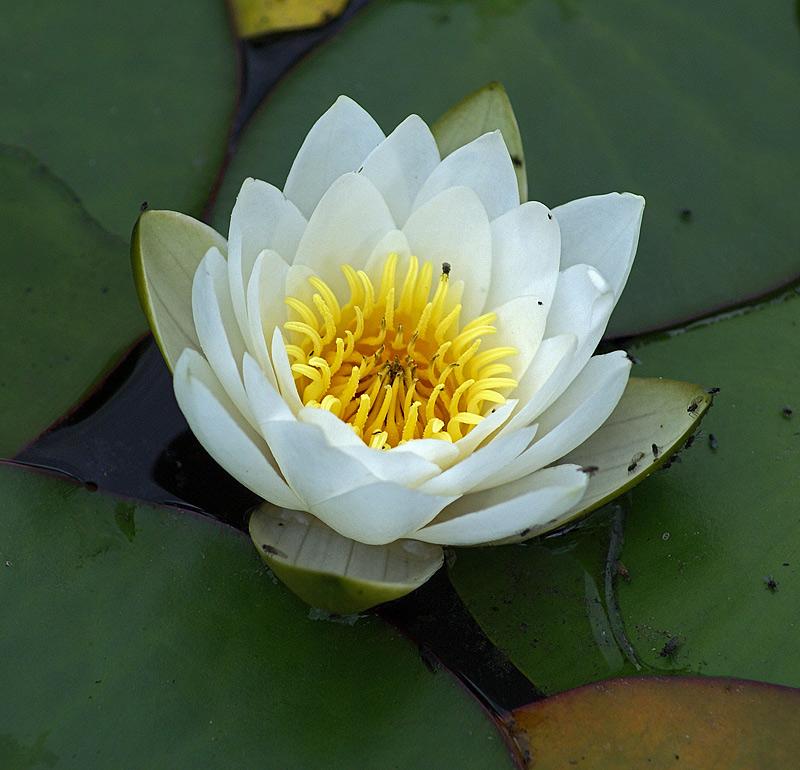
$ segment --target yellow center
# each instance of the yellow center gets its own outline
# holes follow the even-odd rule
[[[450,266],[446,262],[431,298],[433,266],[412,256],[401,287],[394,285],[398,256],[392,253],[385,261],[378,293],[365,272],[342,265],[350,290],[350,301],[341,308],[330,287],[316,277],[308,279],[315,290],[312,307],[293,297],[285,300],[297,317],[285,324],[295,343],[286,346],[298,392],[303,404],[328,410],[347,423],[370,447],[387,449],[416,438],[460,439],[482,420],[491,407],[506,400],[499,391],[514,388],[518,382],[507,376],[512,368],[499,360],[517,353],[513,347],[494,347],[478,353],[482,337],[496,333],[494,313],[484,314],[459,329],[460,304],[448,300]]]

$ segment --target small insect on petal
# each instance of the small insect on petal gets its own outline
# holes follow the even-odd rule
[[[637,365],[642,364],[641,360],[629,353],[626,353],[626,357],[632,364]]]
[[[721,389],[718,387],[714,387],[712,388],[704,389],[704,393],[713,395],[714,394],[718,393]]]
[[[699,406],[702,401],[703,400],[699,398],[694,398],[690,404],[687,408],[687,412],[691,414],[695,413]]]
[[[262,544],[262,548],[266,554],[280,558],[288,559],[288,555],[284,552],[268,544]]]
[[[638,452],[634,454],[629,465],[627,469],[629,473],[633,473],[638,465],[638,464],[644,457],[644,452]]]
[[[449,275],[451,270],[451,264],[447,262],[443,262],[442,265],[442,273],[445,275]]]
[[[581,467],[581,471],[591,478],[599,471],[599,467],[595,465]]]
[[[688,439],[685,444],[685,448],[688,449],[691,447],[696,439],[696,435],[692,434]]]
[[[660,450],[657,444],[653,443],[651,448],[654,460],[655,459],[657,459],[659,455],[660,451]]]

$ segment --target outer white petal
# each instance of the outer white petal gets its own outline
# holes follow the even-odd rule
[[[544,469],[505,486],[482,492],[468,494],[452,503],[427,526],[414,533],[414,538],[429,543],[456,545],[474,545],[491,542],[523,533],[527,536],[552,528],[553,522],[579,502],[585,491],[588,479],[579,466],[564,465]]]
[[[195,274],[192,289],[192,303],[195,325],[204,355],[229,397],[251,425],[255,426],[255,421],[249,406],[241,377],[241,364],[246,349],[233,308],[228,283],[227,262],[217,248],[211,248],[201,262]]]
[[[417,490],[400,487],[389,482],[384,481],[351,490],[336,497],[329,498],[312,507],[311,512],[331,527],[347,537],[369,544],[385,544],[401,538],[419,539],[416,534],[412,534],[416,528],[433,519],[452,499],[427,495]]]
[[[518,386],[512,394],[519,399],[519,406],[509,421],[503,426],[498,435],[502,436],[523,426],[531,424],[540,413],[564,390],[566,375],[570,369],[577,345],[576,335],[567,333],[544,339],[537,350],[532,362],[519,381]]]
[[[272,338],[273,329],[282,326],[286,319],[285,293],[284,287],[289,268],[277,251],[265,250],[257,257],[247,288],[247,317],[252,345],[251,349],[259,364],[266,373],[275,387],[278,387],[269,353],[268,345]]]
[[[265,182],[249,178],[243,183],[232,212],[230,226],[228,246],[228,265],[231,296],[236,317],[245,340],[249,340],[250,328],[247,322],[246,299],[246,290],[256,258],[265,249],[269,248],[278,252],[287,262],[291,262],[307,221],[292,203],[286,200],[280,190]]]
[[[438,147],[427,125],[415,114],[407,118],[380,144],[370,154],[359,171],[372,180],[385,199],[398,226],[402,226],[409,216],[413,202],[423,183],[440,162]]]
[[[582,263],[594,266],[611,286],[617,301],[628,278],[637,247],[645,201],[642,197],[628,193],[612,193],[605,195],[595,196],[574,200],[552,210],[561,227],[562,243],[561,269]]]
[[[395,225],[385,201],[373,183],[363,175],[348,173],[338,178],[323,196],[311,217],[298,247],[294,265],[305,265],[315,272],[330,286],[337,298],[348,296],[349,288],[343,273],[338,267],[343,263],[349,264],[356,270],[363,268],[374,247],[386,233],[395,230]]]
[[[456,150],[446,157],[430,175],[421,188],[413,204],[414,210],[447,189],[458,186],[467,186],[478,195],[491,221],[519,205],[519,190],[512,162],[501,133],[493,130]]]
[[[535,295],[548,311],[558,278],[561,248],[561,237],[557,220],[543,204],[531,201],[515,208],[491,222],[492,240],[492,278],[485,309],[489,310],[521,294]]]
[[[177,401],[195,436],[217,463],[247,488],[278,506],[294,509],[301,507],[301,502],[282,478],[264,441],[242,417],[237,407],[231,402],[208,363],[195,351],[187,349],[178,360],[174,376],[174,388]]]
[[[420,487],[421,491],[431,494],[448,495],[461,495],[475,487],[486,479],[495,475],[525,449],[535,436],[538,426],[530,426],[504,437],[495,439],[446,471],[426,482]]]
[[[628,380],[631,364],[622,350],[605,355],[593,357],[567,390],[539,417],[537,438],[533,445],[494,476],[474,488],[478,490],[494,487],[514,481],[558,460],[586,440],[605,422],[621,398]]]
[[[548,317],[544,336],[547,338],[566,333],[573,333],[577,338],[577,348],[570,368],[566,373],[563,380],[564,388],[570,383],[593,354],[605,330],[615,301],[612,289],[600,274],[592,267],[583,264],[570,267],[560,273]]]
[[[455,442],[453,446],[457,447],[459,451],[459,459],[462,460],[472,454],[487,438],[504,425],[511,415],[518,404],[517,399],[507,399],[505,403],[497,407],[487,415],[484,419],[462,438]]]
[[[328,111],[321,116],[308,133],[295,159],[288,175],[284,190],[286,197],[293,202],[305,217],[309,218],[326,191],[338,177],[345,173],[357,170],[372,150],[386,137],[370,115],[351,99],[341,95]]]
[[[510,346],[516,349],[517,353],[501,360],[512,368],[511,377],[519,381],[528,369],[540,345],[546,327],[547,312],[536,296],[525,295],[515,297],[492,309],[497,316],[495,324],[497,333],[484,341],[484,346],[501,347]]]
[[[491,233],[488,217],[482,203],[473,191],[465,187],[453,187],[438,194],[413,212],[402,229],[408,240],[412,253],[422,261],[432,261],[435,272],[444,261],[451,264],[451,285],[460,279],[464,281],[461,318],[470,320],[480,314],[484,306],[491,279],[492,268]]]
[[[331,413],[321,409],[312,407],[306,407],[297,415],[301,421],[319,428],[328,442],[350,456],[369,469],[376,479],[392,481],[405,487],[416,488],[429,479],[440,474],[441,470],[439,466],[415,453],[406,451],[383,450],[377,450],[369,447],[357,436],[350,426]]]
[[[295,415],[304,407],[298,394],[281,330],[276,327],[273,331],[270,349],[272,363],[281,396]]]

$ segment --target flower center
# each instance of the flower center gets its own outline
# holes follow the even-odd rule
[[[293,297],[285,300],[298,318],[284,324],[297,344],[286,344],[298,393],[304,405],[325,409],[349,424],[370,447],[388,449],[418,437],[457,441],[481,421],[492,406],[506,401],[500,391],[516,387],[517,382],[509,377],[512,368],[499,360],[517,354],[513,347],[497,347],[478,352],[482,337],[496,333],[494,312],[485,314],[459,328],[460,305],[450,289],[450,266],[445,262],[432,298],[433,265],[411,256],[402,286],[396,286],[397,254],[390,254],[385,261],[378,293],[364,271],[342,265],[350,290],[350,300],[341,308],[331,289],[316,276],[308,279],[315,290],[312,307]]]

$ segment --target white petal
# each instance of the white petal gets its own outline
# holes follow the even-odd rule
[[[425,542],[454,545],[477,545],[524,533],[528,536],[552,529],[559,517],[576,505],[585,492],[588,479],[579,466],[565,465],[542,470],[499,488],[466,495],[451,504],[427,526],[414,533],[414,538]]]
[[[338,447],[331,446],[318,426],[292,421],[275,419],[261,424],[262,432],[275,455],[276,461],[291,487],[304,502],[304,508],[341,534],[361,542],[376,544],[387,543],[405,536],[430,520],[454,498],[429,495],[394,482],[377,478],[369,468]]]
[[[413,209],[417,209],[442,192],[452,187],[465,186],[473,190],[479,197],[491,221],[520,205],[518,185],[512,162],[501,133],[495,131],[483,135],[449,154],[430,175],[423,185],[414,202]]]
[[[642,197],[628,193],[611,193],[606,195],[588,197],[572,201],[556,208],[552,212],[561,227],[562,246],[561,269],[582,263],[594,266],[611,286],[617,301],[627,281],[637,247],[645,201]]]
[[[512,368],[511,377],[519,381],[526,372],[540,345],[546,327],[547,312],[536,296],[516,296],[491,311],[497,314],[496,324],[497,334],[483,340],[484,349],[509,346],[515,348],[517,353],[501,360]]]
[[[466,187],[453,187],[435,196],[413,212],[403,228],[413,254],[423,261],[433,262],[435,273],[443,262],[450,262],[452,282],[464,280],[461,318],[463,323],[479,315],[483,309],[491,278],[492,267],[491,246],[491,232],[486,212],[476,194]]]
[[[341,174],[357,170],[369,154],[385,137],[382,131],[368,113],[348,97],[340,96],[329,110],[322,115],[308,133],[295,159],[288,175],[284,190],[286,197],[293,202],[305,217],[309,218],[326,191]]]
[[[412,452],[407,451],[379,450],[368,447],[355,433],[350,426],[328,411],[313,407],[305,407],[298,415],[299,419],[320,429],[328,442],[365,466],[378,479],[391,481],[406,487],[415,488],[429,479],[440,474],[441,470],[439,466]]]
[[[261,425],[271,420],[297,421],[295,416],[278,390],[256,360],[246,353],[243,363],[243,378],[248,398],[259,429]]]
[[[255,421],[249,406],[241,377],[241,364],[246,348],[234,312],[229,289],[227,265],[226,260],[216,248],[211,248],[196,270],[192,288],[192,307],[197,334],[205,357],[230,398],[248,422],[255,427]]]
[[[574,334],[562,334],[543,340],[527,370],[526,370],[513,394],[519,401],[519,406],[509,421],[503,426],[498,435],[502,436],[523,426],[531,424],[536,418],[566,387],[565,376],[570,369],[577,344],[577,339]]]
[[[286,306],[284,302],[284,287],[289,267],[278,253],[272,250],[265,250],[257,257],[247,288],[247,318],[249,326],[253,353],[262,369],[266,372],[273,385],[277,388],[277,384],[269,354],[268,344],[272,339],[273,330],[277,327],[281,327],[286,320]]]
[[[338,178],[321,199],[310,220],[298,247],[294,265],[305,265],[319,275],[330,287],[338,299],[349,295],[349,286],[339,266],[345,262],[357,270],[364,267],[375,246],[386,233],[396,228],[386,203],[372,182],[363,175],[349,173]]]
[[[375,286],[379,286],[385,261],[390,254],[398,254],[396,273],[396,280],[401,285],[407,270],[411,252],[409,243],[404,233],[399,230],[392,230],[384,235],[375,246],[363,269]]]
[[[492,278],[485,309],[490,310],[511,298],[523,294],[535,295],[545,309],[549,309],[558,276],[561,247],[561,238],[558,222],[543,204],[536,202],[527,202],[491,222],[492,240]]]
[[[518,403],[516,399],[508,399],[505,403],[497,407],[492,411],[468,433],[453,444],[459,449],[459,460],[462,460],[472,454],[481,443],[505,423],[513,412]]]
[[[208,363],[195,351],[187,349],[181,356],[175,368],[174,388],[177,401],[195,436],[216,462],[247,488],[276,505],[293,509],[301,507],[301,503],[278,472],[273,459],[265,443],[242,417],[238,409],[229,399]]]
[[[565,375],[563,381],[564,387],[570,383],[593,354],[605,330],[615,302],[612,289],[602,276],[592,267],[582,264],[570,267],[560,273],[548,317],[544,336],[547,338],[566,333],[574,334],[578,341],[572,365]]]
[[[475,488],[486,489],[514,481],[558,460],[590,437],[607,419],[621,398],[628,380],[631,363],[621,350],[607,355],[593,357],[569,387],[538,419],[539,430],[534,444],[511,462],[501,471]]]
[[[522,429],[502,438],[495,439],[463,460],[421,486],[420,490],[429,494],[448,495],[461,495],[475,487],[486,479],[495,475],[522,452],[534,438],[538,425]]]
[[[297,390],[281,330],[276,327],[273,332],[270,350],[272,363],[281,396],[295,415],[302,409],[303,405]]]
[[[423,183],[440,162],[438,147],[427,125],[415,114],[407,118],[380,144],[370,154],[364,162],[360,172],[372,180],[385,199],[398,226],[402,226],[409,216],[413,202]]]
[[[231,296],[236,317],[245,340],[249,340],[250,328],[247,322],[246,301],[246,290],[256,258],[263,250],[268,248],[278,251],[287,262],[291,261],[307,222],[294,205],[285,199],[280,190],[265,182],[249,178],[242,185],[231,215],[228,248],[228,265]]]
[[[385,481],[351,490],[337,497],[330,498],[313,507],[312,513],[344,536],[369,544],[385,544],[404,537],[410,537],[416,528],[433,519],[453,499],[426,495],[417,490],[404,488]]]

